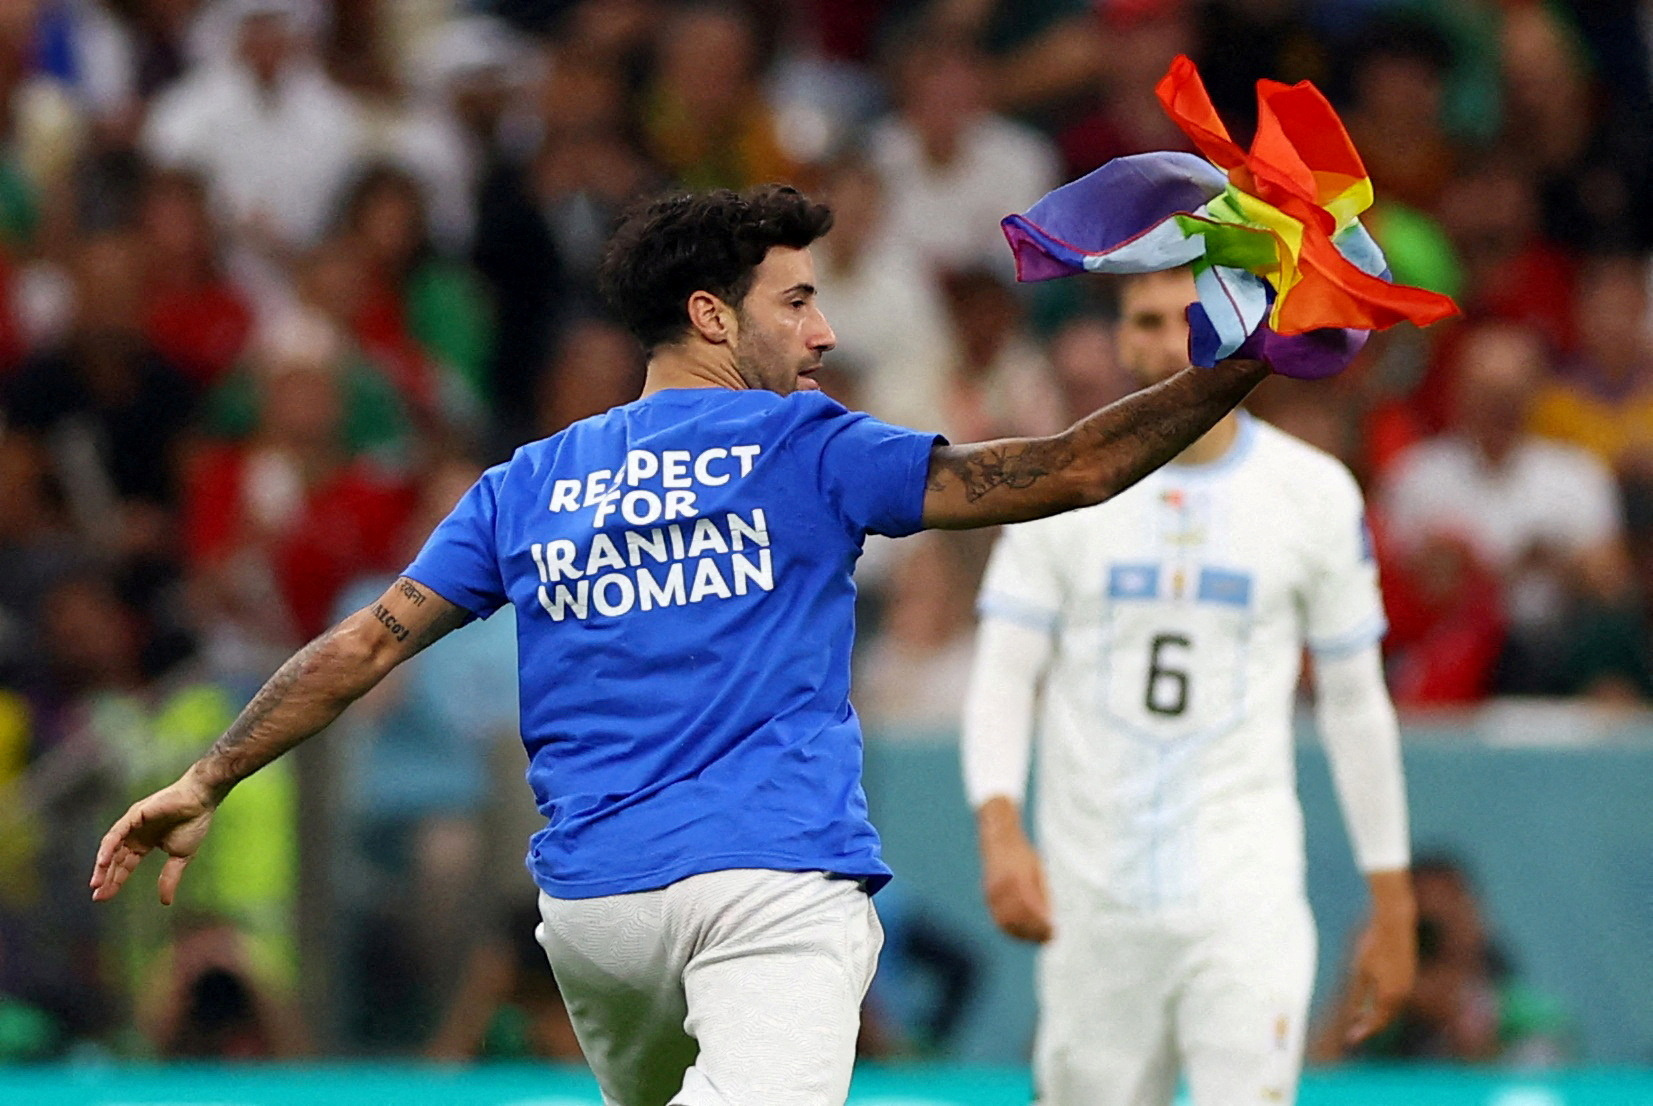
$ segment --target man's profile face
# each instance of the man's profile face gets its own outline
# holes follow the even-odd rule
[[[1120,302],[1121,311],[1115,338],[1119,361],[1139,384],[1146,386],[1168,379],[1189,365],[1188,350],[1189,331],[1185,311],[1197,297],[1193,276],[1186,268],[1132,276],[1124,280]]]
[[[733,345],[737,371],[748,386],[787,395],[798,390],[814,390],[820,387],[811,375],[820,368],[823,354],[835,346],[835,335],[816,302],[814,266],[809,250],[774,246],[757,268],[750,291],[736,309],[738,326]]]

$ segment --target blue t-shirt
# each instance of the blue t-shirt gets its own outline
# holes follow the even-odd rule
[[[405,575],[480,617],[510,602],[517,611],[521,730],[530,760],[528,778],[548,825],[533,838],[527,862],[541,888],[555,897],[581,898],[658,888],[696,873],[733,868],[828,871],[882,885],[889,877],[861,790],[861,728],[848,700],[855,589],[851,575],[867,532],[901,536],[919,530],[930,451],[939,439],[850,412],[819,392],[776,393],[708,388],[661,391],[519,449],[509,462],[488,470],[432,536]]]

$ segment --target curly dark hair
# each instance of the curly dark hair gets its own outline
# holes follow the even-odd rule
[[[619,321],[650,351],[681,336],[688,327],[686,303],[694,291],[707,291],[738,309],[750,289],[756,268],[774,246],[804,249],[831,229],[832,210],[788,186],[769,184],[738,193],[724,189],[709,192],[669,194],[644,201],[624,214],[608,245],[598,274],[600,291]]]

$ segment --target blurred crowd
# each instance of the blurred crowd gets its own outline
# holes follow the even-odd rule
[[[400,1050],[447,1056],[568,1054],[567,1021],[519,942],[517,887],[526,790],[520,785],[508,616],[465,630],[364,701],[342,725],[357,732],[316,767],[281,763],[240,787],[185,884],[187,909],[163,922],[138,894],[94,913],[83,889],[99,832],[133,795],[173,778],[294,648],[392,577],[476,474],[516,445],[636,396],[642,353],[604,315],[592,279],[610,221],[634,197],[662,187],[794,182],[835,205],[837,228],[816,250],[823,306],[840,339],[825,386],[847,404],[958,440],[1050,432],[1130,389],[1111,354],[1111,288],[1098,278],[1017,287],[997,220],[1115,155],[1186,146],[1151,92],[1174,54],[1193,56],[1237,138],[1250,137],[1255,79],[1313,80],[1335,100],[1380,196],[1367,221],[1400,279],[1456,296],[1466,316],[1454,325],[1386,333],[1334,384],[1267,383],[1253,410],[1347,461],[1367,489],[1391,621],[1389,674],[1403,708],[1472,704],[1494,694],[1576,696],[1629,704],[1653,697],[1653,315],[1649,302],[1653,159],[1649,32],[1637,3],[1485,0],[250,0],[10,0],[0,5],[0,1057],[53,1056],[89,1047],[158,1055],[287,1056],[316,1046],[316,1013],[297,1010],[301,840],[330,844],[327,1051]],[[933,535],[868,550],[858,699],[872,734],[949,731],[961,699],[986,538]]]

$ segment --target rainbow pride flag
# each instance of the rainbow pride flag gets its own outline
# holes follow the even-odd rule
[[[1258,82],[1259,123],[1250,151],[1238,147],[1217,115],[1193,62],[1179,55],[1155,89],[1163,107],[1204,156],[1166,151],[1118,158],[1043,197],[1027,211],[1001,221],[1023,282],[1083,273],[1141,273],[1188,265],[1194,273],[1198,301],[1189,308],[1191,362],[1206,366],[1233,355],[1262,357],[1284,374],[1312,379],[1344,369],[1372,332],[1405,321],[1424,326],[1458,313],[1446,296],[1391,282],[1385,256],[1357,218],[1374,201],[1370,178],[1334,109],[1311,83]]]

